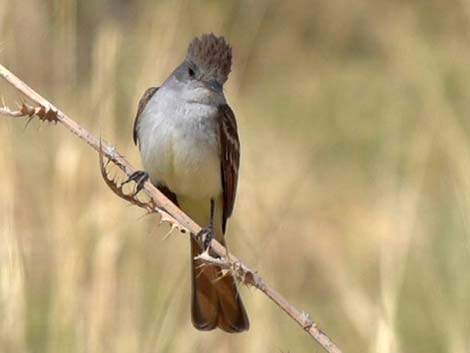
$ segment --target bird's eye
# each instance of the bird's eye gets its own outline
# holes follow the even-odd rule
[[[194,77],[195,75],[195,73],[193,69],[192,68],[188,68],[188,73],[190,77]]]

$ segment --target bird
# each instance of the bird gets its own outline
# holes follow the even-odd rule
[[[240,158],[240,144],[236,118],[225,97],[223,88],[231,71],[232,61],[232,49],[223,36],[210,33],[196,37],[190,42],[183,62],[177,66],[160,87],[151,87],[146,90],[139,102],[133,130],[133,138],[139,149],[144,169],[135,173],[129,178],[140,185],[148,179],[166,196],[196,222],[202,226],[205,239],[203,248],[191,237],[191,314],[193,326],[199,330],[207,331],[217,328],[230,333],[248,331],[250,323],[234,278],[230,273],[224,273],[215,265],[202,264],[194,258],[206,250],[212,237],[224,245],[228,219],[233,213],[238,181]]]

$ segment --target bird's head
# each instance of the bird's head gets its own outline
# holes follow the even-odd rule
[[[189,45],[186,57],[183,63],[176,70],[175,75],[178,80],[188,83],[195,87],[204,87],[216,93],[222,93],[224,84],[227,80],[231,70],[232,56],[232,50],[223,37],[218,37],[213,34],[204,34],[199,38],[194,38]]]

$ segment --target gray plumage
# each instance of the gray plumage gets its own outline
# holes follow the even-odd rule
[[[210,224],[210,208],[211,200],[215,200],[214,236],[219,242],[224,243],[224,234],[227,221],[233,210],[238,179],[239,157],[239,143],[235,116],[226,101],[223,91],[223,85],[227,80],[231,69],[232,57],[232,50],[223,37],[207,34],[194,39],[189,46],[186,58],[173,72],[160,88],[149,88],[140,101],[134,128],[134,139],[139,145],[144,167],[153,183],[176,201],[182,210],[202,226]],[[192,306],[192,316],[194,327],[203,330],[209,330],[218,327],[228,332],[239,332],[249,329],[248,317],[239,296],[234,279],[229,275],[221,278],[221,270],[215,266],[198,266],[197,262],[192,261],[192,281],[193,285]],[[191,239],[191,255],[193,259],[203,250]]]

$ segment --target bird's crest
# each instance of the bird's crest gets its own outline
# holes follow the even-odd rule
[[[210,34],[204,34],[199,38],[197,37],[193,39],[188,48],[186,59],[186,61],[193,63],[207,74],[213,77],[222,84],[226,81],[231,70],[232,56],[232,50],[225,40],[222,36],[218,37],[212,33]]]

